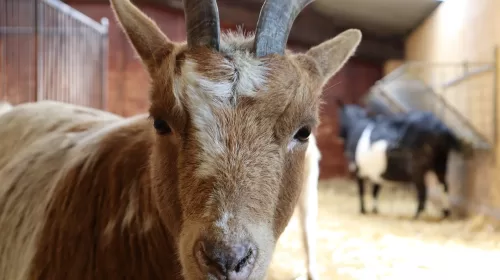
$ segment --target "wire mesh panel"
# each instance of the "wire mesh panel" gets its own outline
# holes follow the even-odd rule
[[[381,100],[385,103],[390,111],[400,111],[421,110],[431,112],[441,119],[459,135],[470,142],[477,149],[493,149],[497,137],[496,124],[496,63],[440,63],[408,62],[385,77],[374,86],[367,98],[370,103]],[[391,100],[391,104],[383,99]]]
[[[22,102],[35,101],[36,83],[36,43],[34,33],[36,19],[35,14],[35,1],[13,0],[0,0],[0,98],[17,104]]]
[[[105,102],[107,85],[108,22],[105,17],[98,23],[58,0],[0,0],[0,99],[16,104],[41,100],[55,100],[98,108],[106,108]]]

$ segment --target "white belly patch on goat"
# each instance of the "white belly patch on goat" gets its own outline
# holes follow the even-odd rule
[[[369,125],[364,129],[356,147],[355,156],[355,160],[359,170],[359,175],[366,178],[370,179],[373,183],[381,183],[383,180],[381,176],[385,171],[387,167],[387,158],[386,153],[388,142],[384,140],[379,140],[373,143],[370,143],[370,137],[373,130],[373,125]]]

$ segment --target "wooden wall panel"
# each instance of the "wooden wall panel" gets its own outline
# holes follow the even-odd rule
[[[389,60],[385,62],[383,66],[383,74],[384,76],[387,75],[396,69],[400,66],[403,65],[404,61],[402,60]]]
[[[496,46],[500,44],[500,1],[494,0],[455,0],[443,2],[423,24],[410,35],[406,43],[406,56],[408,60],[415,60],[431,62],[460,62],[464,61],[487,62],[493,61]],[[497,153],[480,153],[466,168],[468,175],[465,193],[467,208],[472,211],[487,212],[500,218],[500,176],[499,145],[498,140],[495,144]],[[482,77],[464,83],[455,89],[446,93],[445,97],[470,119],[472,123],[479,123],[486,115],[499,120],[500,116],[493,108],[491,104],[496,102],[499,107],[498,99],[486,95],[484,91],[499,92],[498,85],[494,86],[495,74],[491,74],[490,78]],[[479,129],[486,129],[484,126]]]

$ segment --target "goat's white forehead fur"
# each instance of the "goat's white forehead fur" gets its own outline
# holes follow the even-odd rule
[[[220,128],[213,112],[219,109],[229,109],[237,104],[239,96],[253,97],[260,91],[264,89],[268,71],[262,60],[258,59],[250,51],[253,38],[244,36],[242,32],[232,33],[222,33],[219,51],[225,55],[215,67],[222,69],[224,73],[228,73],[226,77],[218,77],[217,81],[212,80],[206,75],[197,71],[197,61],[187,57],[182,66],[180,75],[174,78],[174,95],[186,105],[191,117],[193,126],[196,132],[195,137],[202,149],[198,155],[199,167],[196,175],[202,178],[214,173],[218,156],[226,152],[224,144],[224,132]]]

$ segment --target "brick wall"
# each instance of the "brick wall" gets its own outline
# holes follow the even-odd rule
[[[98,21],[103,17],[107,17],[110,21],[109,84],[108,110],[126,116],[146,111],[148,106],[148,77],[115,21],[109,6],[104,4],[84,4],[68,2],[75,8],[94,19]],[[321,118],[321,124],[316,132],[318,139],[318,144],[323,156],[320,177],[325,178],[337,176],[343,176],[348,172],[343,155],[342,148],[336,141],[337,127],[335,98],[339,97],[346,102],[357,102],[360,98],[376,80],[381,79],[382,69],[381,65],[368,62],[353,58],[329,83],[325,88],[324,99],[325,103],[322,107]],[[141,8],[144,12],[154,19],[171,40],[177,41],[185,39],[185,30],[183,14],[163,8],[159,9],[154,7],[147,6]],[[299,50],[304,48],[291,46],[292,49]],[[221,23],[222,27],[230,27]]]

